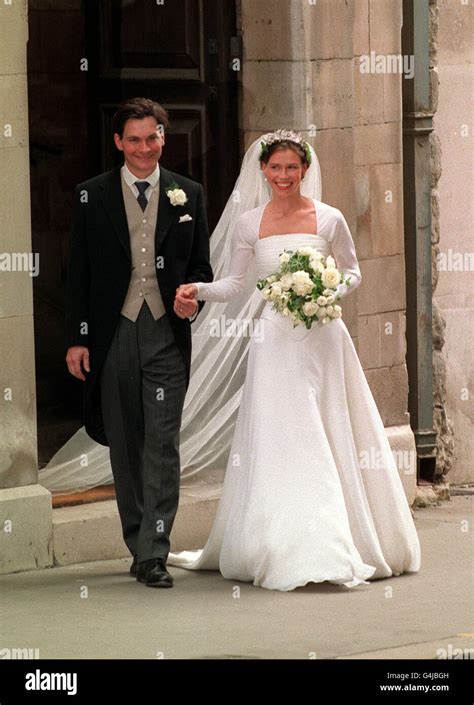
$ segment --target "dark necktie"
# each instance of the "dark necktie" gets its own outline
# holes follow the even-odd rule
[[[149,182],[145,181],[136,181],[135,184],[139,192],[137,200],[143,212],[145,210],[148,203],[145,193],[146,189],[150,186]]]

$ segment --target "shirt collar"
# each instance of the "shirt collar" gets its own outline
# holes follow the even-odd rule
[[[123,165],[122,170],[123,175],[126,182],[128,186],[132,187],[136,181],[147,181],[152,187],[156,186],[159,180],[160,176],[160,172],[159,163],[157,163],[155,170],[149,175],[145,179],[141,179],[134,175],[129,169],[126,164]]]

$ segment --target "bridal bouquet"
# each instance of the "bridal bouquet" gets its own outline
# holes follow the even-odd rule
[[[279,260],[280,264],[277,273],[257,281],[257,286],[265,299],[271,301],[274,309],[283,316],[292,319],[294,327],[303,324],[309,329],[316,320],[324,324],[343,315],[341,308],[336,302],[340,297],[337,293],[337,287],[341,284],[350,285],[350,278],[344,280],[332,256],[324,257],[315,247],[307,246],[294,251],[284,250],[280,255]]]

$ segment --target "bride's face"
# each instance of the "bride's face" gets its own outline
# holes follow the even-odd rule
[[[271,156],[267,164],[262,164],[262,169],[267,180],[272,189],[274,196],[285,197],[299,193],[300,184],[308,166],[303,163],[300,156],[291,149],[285,149],[283,150],[276,150]]]

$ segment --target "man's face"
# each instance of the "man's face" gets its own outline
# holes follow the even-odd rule
[[[161,156],[164,143],[164,132],[162,126],[158,126],[156,119],[152,117],[148,117],[141,119],[136,119],[132,118],[126,121],[123,132],[122,139],[116,132],[114,135],[114,141],[117,148],[124,153],[125,162],[132,173],[141,179],[143,179],[154,171],[157,163]]]

